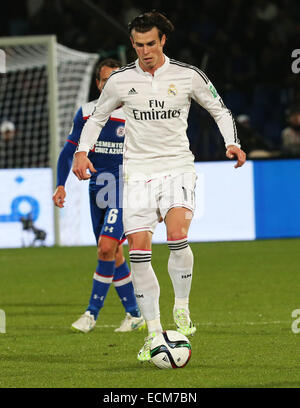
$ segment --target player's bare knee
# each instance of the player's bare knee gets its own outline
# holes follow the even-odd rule
[[[183,239],[187,237],[187,229],[183,227],[178,230],[170,231],[168,231],[167,236],[167,240],[170,241],[175,241]]]
[[[150,250],[151,248],[151,244],[152,234],[148,231],[143,231],[137,233],[129,234],[127,237],[128,242],[130,251],[132,249],[143,249]]]
[[[116,249],[114,245],[112,245],[108,242],[101,242],[101,240],[98,246],[98,258],[102,260],[111,260],[115,259],[116,255]]]

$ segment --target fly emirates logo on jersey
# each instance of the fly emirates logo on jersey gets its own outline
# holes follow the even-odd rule
[[[148,101],[150,110],[146,110],[142,111],[143,110],[133,109],[133,111],[134,119],[139,121],[150,120],[155,120],[170,119],[179,118],[181,114],[181,109],[165,109],[165,101],[154,100],[152,99]]]

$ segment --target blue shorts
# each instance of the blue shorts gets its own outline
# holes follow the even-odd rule
[[[101,199],[102,195],[101,194],[104,189],[103,185],[97,185],[92,179],[89,186],[90,208],[92,224],[95,237],[97,244],[100,236],[105,236],[118,241],[121,244],[126,238],[124,234],[123,221],[123,213],[122,208],[119,207],[119,198],[118,187],[117,190],[117,199],[114,206],[107,205],[107,202]],[[106,194],[108,192],[105,190]]]

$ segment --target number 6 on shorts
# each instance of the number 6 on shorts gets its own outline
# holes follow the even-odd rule
[[[107,221],[108,224],[114,224],[117,220],[117,218],[119,211],[118,209],[111,209],[108,214]]]

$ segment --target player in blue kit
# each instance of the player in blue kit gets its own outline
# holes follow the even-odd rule
[[[99,312],[102,307],[111,283],[113,283],[126,312],[125,318],[119,327],[114,331],[130,331],[145,327],[145,322],[138,309],[131,278],[131,274],[123,254],[122,243],[125,239],[123,228],[122,213],[120,192],[122,192],[122,185],[120,185],[123,156],[124,131],[125,121],[122,108],[118,108],[113,112],[101,132],[95,145],[88,155],[94,167],[89,184],[90,207],[93,229],[98,246],[98,264],[93,277],[93,286],[88,307],[83,315],[71,325],[74,330],[86,333],[90,331],[95,327]],[[70,134],[59,156],[57,167],[57,187],[53,195],[53,200],[56,206],[62,208],[66,197],[65,184],[71,168],[74,153],[78,144],[83,126],[93,111],[97,101],[93,101],[83,105],[76,113]],[[100,93],[111,73],[120,67],[118,61],[111,59],[106,59],[96,66],[96,83]]]

